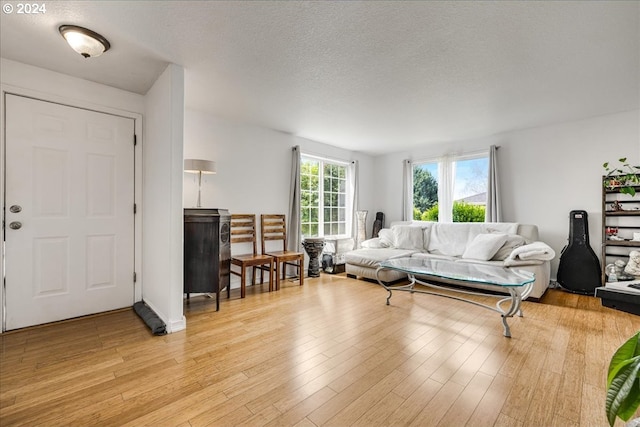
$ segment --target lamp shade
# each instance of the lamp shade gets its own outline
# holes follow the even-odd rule
[[[211,161],[199,159],[184,159],[184,171],[196,173],[200,172],[206,174],[216,174],[216,166],[214,161]]]
[[[59,27],[59,31],[71,47],[78,53],[86,58],[99,56],[110,48],[110,44],[103,36],[88,29],[82,27],[70,25],[63,25]]]

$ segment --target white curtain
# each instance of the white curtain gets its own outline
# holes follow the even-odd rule
[[[499,147],[492,145],[489,151],[489,168],[488,175],[487,200],[485,218],[485,222],[502,222],[501,201],[499,186],[498,168],[497,159],[497,151]]]
[[[288,221],[287,242],[287,249],[293,251],[301,251],[301,244],[300,207],[301,202],[300,183],[301,155],[299,145],[292,148],[292,164],[290,189]]]
[[[410,160],[403,160],[403,175],[402,212],[402,217],[403,221],[413,221],[413,168],[412,164]]]
[[[455,164],[454,159],[449,156],[446,156],[439,161],[438,174],[439,172],[438,199],[438,222],[453,222],[453,217],[452,213],[453,209],[454,185],[455,169]]]
[[[347,231],[347,235],[351,235],[355,242],[357,235],[356,216],[356,212],[359,208],[359,165],[357,159],[348,165],[348,194],[350,206],[348,206],[347,213],[350,217],[347,221],[347,226],[351,228]]]

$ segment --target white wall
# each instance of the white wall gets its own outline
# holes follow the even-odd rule
[[[402,188],[402,159],[418,160],[450,153],[461,153],[485,149],[494,144],[499,145],[498,157],[503,201],[503,221],[537,224],[539,228],[540,238],[551,246],[558,255],[552,263],[552,278],[556,275],[560,252],[567,242],[569,227],[569,211],[574,210],[584,210],[588,212],[590,243],[596,254],[600,257],[601,227],[601,177],[604,171],[601,165],[606,161],[613,161],[625,156],[635,164],[640,164],[640,110],[495,135],[491,137],[426,146],[407,152],[397,153],[376,158],[376,182],[380,195],[374,208],[387,213],[389,220],[401,220],[402,195],[398,189]]]
[[[144,110],[144,97],[140,95],[32,66],[9,60],[0,57],[0,82],[2,86],[2,94],[8,92],[50,101],[133,118],[135,122],[135,131],[138,136],[142,135],[142,114]],[[0,188],[5,188],[2,180],[4,176],[4,132],[0,132]],[[139,272],[141,268],[141,249],[139,244],[136,249],[136,268]],[[4,98],[0,104],[0,128],[4,130]],[[2,291],[0,294],[0,318],[4,318],[4,307]],[[140,241],[140,220],[136,218],[136,240]],[[136,182],[136,202],[140,202],[139,195],[141,191],[140,182]],[[136,150],[137,169],[141,169],[141,162],[140,150]],[[141,281],[136,288],[136,300],[141,297]],[[4,277],[3,266],[0,262],[0,277]],[[4,201],[2,196],[0,203],[2,210]],[[137,171],[136,180],[141,177]],[[0,252],[4,248],[0,244]],[[5,254],[0,253],[3,260]]]
[[[6,59],[0,57],[0,81],[4,84],[30,91],[30,93],[38,92],[47,99],[54,97],[54,100],[81,103],[84,108],[90,104],[102,111],[106,109],[115,109],[137,113],[142,113],[144,109],[144,96],[93,82]]]
[[[143,150],[144,155],[143,174],[144,191],[143,196],[143,260],[142,277],[144,281],[143,299],[165,322],[170,333],[186,328],[186,321],[183,314],[183,217],[182,201],[184,98],[184,71],[182,67],[170,64],[146,95],[145,100],[146,116],[144,130],[145,134]]]
[[[368,231],[370,230],[374,214],[373,159],[367,155],[346,150],[265,128],[236,123],[199,111],[187,110],[185,118],[185,137],[184,154],[185,158],[196,158],[216,161],[217,173],[212,175],[202,175],[202,194],[201,198],[203,207],[228,209],[232,213],[288,213],[291,167],[292,147],[299,144],[302,152],[345,161],[358,160],[360,173],[360,209],[370,210]],[[197,198],[197,174],[184,173],[184,207],[195,207]],[[232,275],[232,287],[236,286],[238,279]]]

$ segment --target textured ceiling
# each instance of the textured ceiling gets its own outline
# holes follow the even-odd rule
[[[243,122],[256,124],[340,147],[374,154],[398,151],[425,144],[480,137],[502,132],[640,108],[640,2],[559,2],[371,2],[349,1],[280,2],[158,1],[48,1],[45,15],[0,15],[0,56],[144,94],[170,61],[185,67],[187,107]],[[67,46],[56,30],[62,23],[85,26],[106,36],[113,48],[99,58],[84,60]]]

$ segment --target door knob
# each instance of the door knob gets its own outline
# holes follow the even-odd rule
[[[12,205],[10,208],[10,212],[13,213],[17,213],[21,212],[22,209],[21,206],[17,205]]]
[[[22,227],[22,223],[18,221],[14,221],[10,223],[9,226],[11,229],[16,230],[20,229]]]

